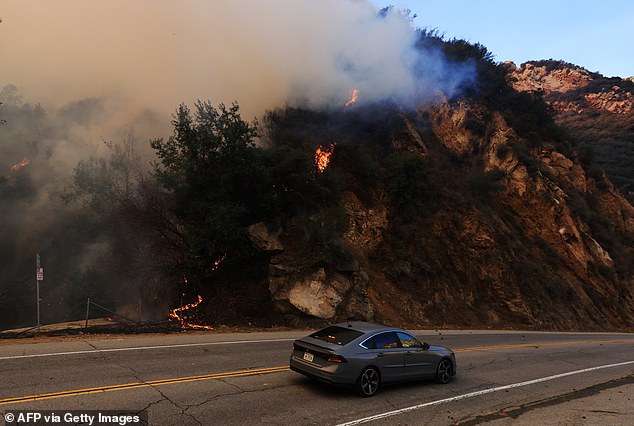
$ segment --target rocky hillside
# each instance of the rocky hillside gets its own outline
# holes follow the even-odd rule
[[[555,138],[527,139],[510,126],[502,114],[474,101],[445,102],[410,115],[400,115],[387,143],[390,154],[384,163],[377,159],[379,181],[371,188],[344,190],[338,202],[344,215],[342,228],[324,241],[335,258],[310,262],[306,222],[298,219],[273,229],[260,222],[249,229],[252,242],[262,252],[270,256],[266,283],[276,308],[290,319],[300,317],[339,320],[352,317],[414,326],[509,327],[557,329],[617,329],[634,327],[634,209],[604,175],[589,176],[572,147]],[[335,150],[327,173],[344,173],[348,146]],[[328,226],[328,217],[317,211],[306,218],[318,230]],[[377,156],[379,147],[364,147],[365,152]]]
[[[556,112],[556,121],[568,129],[572,137],[578,140],[586,163],[593,155],[598,166],[603,169],[630,202],[634,202],[634,83],[633,79],[608,78],[575,65],[561,61],[528,61],[519,67],[509,62],[505,63],[508,73],[509,81],[517,91],[542,91],[545,99]]]
[[[0,226],[0,271],[16,279],[0,287],[0,327],[33,319],[31,294],[24,290],[32,271],[35,234],[47,272],[45,301],[56,301],[60,314],[83,318],[87,297],[128,317],[147,320],[150,308],[153,318],[184,326],[225,324],[252,325],[313,325],[355,318],[413,327],[433,327],[634,330],[634,208],[624,197],[632,176],[632,112],[626,104],[634,82],[607,78],[561,63],[535,63],[517,68],[497,65],[485,47],[422,32],[419,45],[442,53],[450,63],[466,65],[473,78],[451,96],[439,92],[432,102],[405,105],[394,100],[364,103],[361,91],[357,101],[318,110],[285,106],[268,112],[255,124],[242,120],[238,104],[216,106],[199,101],[192,110],[182,104],[173,116],[174,135],[149,141],[156,156],[151,173],[142,173],[130,138],[111,146],[110,158],[78,162],[69,190],[38,196],[35,171],[46,163],[33,144],[33,168],[20,155],[0,179],[0,206],[13,215]],[[17,105],[5,113],[7,140],[27,129],[49,128],[44,109]],[[57,213],[48,225],[25,231],[22,206],[34,200],[57,200]],[[552,105],[570,105],[554,114],[541,95]],[[45,304],[49,322],[53,322],[53,309]]]
[[[597,73],[592,73],[585,69],[571,64],[559,61],[524,62],[518,69],[512,62],[506,62],[505,65],[509,72],[509,78],[512,85],[517,91],[543,91],[548,101],[552,98],[552,105],[556,111],[571,111],[580,113],[587,109],[603,110],[618,114],[627,114],[632,112],[634,99],[632,92],[633,87],[631,79],[613,78],[609,79]]]
[[[459,60],[473,56],[477,65],[478,84],[459,98],[442,100],[409,112],[395,105],[384,104],[316,112],[289,108],[274,112],[266,119],[266,145],[272,148],[275,167],[285,169],[275,200],[289,202],[275,219],[256,222],[247,228],[251,245],[258,253],[258,286],[238,284],[227,263],[225,288],[250,288],[249,299],[260,301],[248,310],[251,317],[261,317],[263,312],[275,313],[270,319],[287,323],[358,318],[414,327],[469,327],[606,330],[634,328],[634,209],[600,168],[578,139],[553,122],[552,111],[534,91],[517,91],[508,84],[508,66],[497,66],[484,47],[457,41],[443,44],[446,54]],[[561,71],[556,78],[534,68],[526,74],[541,76],[538,88],[548,91],[548,101],[582,102],[577,98],[556,98],[561,93],[602,93],[596,86],[605,80],[583,70]],[[629,119],[630,114],[596,109],[602,117]],[[249,308],[242,297],[233,304],[224,301],[233,310]],[[562,111],[556,117],[560,123],[577,112]],[[592,110],[593,96],[582,113]],[[316,157],[327,151],[328,162]],[[220,307],[210,307],[216,316]],[[314,161],[311,172],[306,161]]]

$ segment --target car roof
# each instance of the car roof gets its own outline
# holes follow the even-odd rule
[[[334,326],[345,328],[349,328],[360,332],[367,333],[378,331],[393,330],[402,330],[395,327],[390,327],[382,325],[360,321],[350,321],[334,324]]]

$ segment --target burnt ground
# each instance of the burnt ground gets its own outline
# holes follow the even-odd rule
[[[300,328],[315,328],[313,327],[265,327],[220,325],[214,326],[207,330],[201,330],[184,328],[175,322],[171,321],[133,325],[120,323],[109,318],[89,319],[88,328],[85,327],[85,321],[76,321],[56,324],[42,325],[39,330],[34,327],[0,331],[0,344],[9,344],[13,341],[18,340],[22,342],[27,341],[35,343],[39,342],[64,340],[78,338],[82,339],[88,336],[97,336],[105,338],[119,338],[127,336],[161,334],[203,334],[212,333],[216,334],[267,331],[282,331]]]

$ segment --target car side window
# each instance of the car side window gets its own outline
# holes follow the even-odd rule
[[[384,333],[380,333],[373,337],[376,347],[376,349],[385,349],[398,348],[400,345],[395,333],[391,332]]]
[[[374,338],[370,338],[368,339],[367,339],[363,342],[360,345],[366,349],[376,349],[376,345],[374,341]]]
[[[401,343],[402,347],[407,348],[422,348],[423,346],[415,337],[407,333],[399,332],[397,332],[398,337]]]

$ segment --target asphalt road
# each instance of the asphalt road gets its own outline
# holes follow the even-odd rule
[[[361,424],[440,425],[463,424],[634,424],[634,334],[499,332],[485,331],[417,332],[420,339],[431,344],[441,344],[455,349],[458,363],[458,374],[448,386],[425,382],[384,387],[374,398],[362,398],[349,391],[315,383],[287,369],[292,340],[308,332],[286,332],[223,334],[213,333],[123,337],[119,339],[92,337],[37,343],[0,343],[0,413],[35,410],[50,410],[59,414],[69,410],[147,410],[150,425],[210,425],[239,424],[322,425]]]

